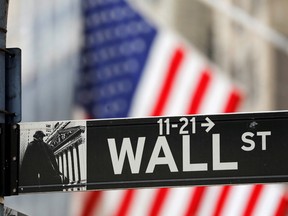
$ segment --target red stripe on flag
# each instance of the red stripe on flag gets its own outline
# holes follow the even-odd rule
[[[250,197],[248,201],[248,204],[244,212],[243,216],[248,216],[252,215],[253,212],[256,204],[259,199],[259,197],[263,189],[263,185],[254,185]]]
[[[156,194],[155,197],[154,201],[152,201],[152,206],[150,211],[148,215],[151,216],[157,216],[159,214],[162,207],[166,198],[168,193],[169,193],[170,189],[166,188],[160,188],[162,189],[158,189]]]
[[[118,211],[115,215],[116,216],[125,216],[127,213],[132,201],[136,191],[131,189],[132,190],[126,190],[122,192],[125,193]]]
[[[187,211],[186,212],[184,215],[185,216],[190,216],[197,215],[197,213],[199,209],[201,202],[203,198],[203,196],[206,190],[206,187],[202,187],[202,186],[200,187],[195,187],[195,188],[190,199],[190,200]]]
[[[235,89],[231,92],[231,93],[228,99],[227,105],[226,106],[224,110],[225,113],[234,112],[236,111],[239,106],[239,105],[242,100],[242,96],[239,90]]]
[[[101,198],[102,192],[100,191],[95,191],[93,192],[86,192],[86,202],[84,202],[83,210],[80,215],[81,216],[92,216],[94,211],[97,207],[99,204],[99,199]]]
[[[171,90],[172,86],[173,83],[178,70],[184,57],[184,50],[181,48],[177,48],[174,54],[173,55],[170,66],[169,66],[167,75],[162,88],[160,92],[160,94],[155,107],[154,108],[151,115],[154,116],[158,116],[162,114],[164,108]]]
[[[288,210],[287,212],[288,206],[288,197],[286,196],[282,196],[281,201],[280,199],[279,204],[275,212],[275,216],[284,216],[288,214]]]
[[[231,189],[231,186],[224,186],[220,189],[222,189],[218,200],[216,206],[214,213],[214,216],[218,216],[221,215],[223,208],[227,199],[229,193]]]
[[[207,69],[202,72],[200,79],[196,88],[195,94],[193,94],[190,100],[191,102],[188,109],[188,114],[194,114],[198,113],[198,110],[204,98],[205,92],[206,94],[207,88],[208,86],[211,81],[212,77],[211,73],[209,69]]]

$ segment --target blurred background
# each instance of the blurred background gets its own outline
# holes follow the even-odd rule
[[[176,0],[132,0],[127,2],[154,25],[169,29],[178,34],[208,61],[212,65],[219,68],[220,73],[241,89],[243,93],[243,99],[237,111],[267,111],[287,109],[288,105],[288,86],[286,82],[288,78],[288,33],[287,16],[288,2],[284,0]],[[86,1],[86,4],[79,0],[46,1],[42,0],[28,0],[24,1],[10,1],[9,5],[8,20],[7,47],[18,47],[22,49],[22,108],[23,122],[32,121],[65,120],[75,118],[75,101],[78,82],[81,78],[83,48],[87,42],[85,38],[87,23],[85,25],[85,8],[105,2],[104,0]],[[78,215],[70,211],[74,208],[81,208],[81,203],[75,207],[75,196],[67,193],[24,195],[6,198],[6,205],[29,215]],[[84,195],[80,193],[76,200],[80,200]],[[107,0],[107,2],[116,2],[116,0]]]

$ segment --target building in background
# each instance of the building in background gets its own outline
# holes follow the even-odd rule
[[[270,1],[264,0],[251,1],[247,0],[222,0],[218,1],[202,0],[184,1],[186,0],[172,1],[155,0],[153,1],[137,0],[140,2],[148,4],[152,10],[156,11],[159,19],[175,29],[183,35],[217,64],[222,69],[228,73],[230,77],[237,80],[240,84],[245,86],[247,94],[247,99],[242,109],[246,111],[287,109],[287,90],[285,84],[288,76],[285,70],[288,60],[288,41],[286,37],[288,35],[286,22],[287,16],[286,10],[288,6],[285,0]],[[267,27],[278,35],[267,35],[267,31],[263,27]],[[278,48],[276,44],[281,44]],[[279,38],[279,35],[284,37]]]
[[[44,0],[37,1],[35,0],[28,0],[24,2],[9,2],[7,44],[8,47],[20,47],[22,50],[22,83],[23,89],[22,93],[23,121],[58,120],[64,120],[71,119],[71,115],[73,104],[75,76],[78,70],[79,55],[79,51],[81,43],[81,30],[80,1],[76,0],[67,0],[59,2],[54,0],[48,2]]]
[[[288,56],[287,52],[282,52],[284,51],[273,47],[273,56],[272,54],[273,61],[274,71],[276,71],[275,80],[276,84],[275,85],[276,89],[275,98],[276,98],[275,105],[276,109],[287,109],[288,105],[288,94],[287,96],[288,87],[286,84],[288,77],[287,69],[288,65]],[[288,29],[286,24],[284,23],[287,18],[287,14],[288,2],[281,0],[277,0],[275,1],[269,1],[269,10],[271,15],[270,18],[270,22],[273,27],[277,31],[288,37]],[[286,51],[287,49],[287,43],[286,45]]]
[[[216,10],[213,14],[213,40],[213,48],[214,52],[212,57],[218,65],[223,68],[235,79],[244,84],[248,95],[245,110],[271,110],[275,109],[275,87],[274,70],[272,66],[273,60],[272,61],[271,45],[265,41],[263,37],[256,32],[236,21],[231,19],[231,17]],[[226,2],[240,11],[258,20],[263,23],[268,24],[269,14],[269,6],[266,1],[253,1],[239,0],[237,1],[226,1]],[[237,19],[241,19],[241,17],[237,17]]]

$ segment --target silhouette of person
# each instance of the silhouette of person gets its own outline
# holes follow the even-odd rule
[[[34,140],[29,143],[23,158],[20,173],[20,186],[48,186],[55,185],[52,187],[47,187],[46,190],[59,190],[59,188],[62,184],[61,174],[59,170],[56,158],[51,148],[48,144],[43,141],[45,134],[41,131],[36,131],[33,136]],[[37,191],[36,189],[33,190]]]

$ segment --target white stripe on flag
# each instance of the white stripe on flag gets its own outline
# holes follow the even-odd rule
[[[174,34],[167,32],[163,30],[160,30],[157,35],[153,43],[153,47],[152,47],[143,72],[139,82],[133,99],[131,108],[129,112],[129,116],[138,116],[136,117],[146,116],[150,115],[152,110],[156,103],[157,97],[160,93],[160,90],[163,84],[163,77],[165,77],[168,70],[169,64],[176,47],[178,46],[179,41]]]
[[[101,208],[98,214],[94,214],[92,215],[110,216],[114,216],[120,207],[121,202],[123,199],[124,194],[125,196],[125,190],[111,190],[103,192],[102,197],[103,195],[101,202],[102,200],[102,204],[100,208]]]
[[[220,73],[216,73],[212,71],[211,72],[211,80],[210,85],[208,85],[207,91],[205,95],[204,96],[203,102],[204,103],[200,104],[199,113],[203,114],[212,113],[221,113],[224,111],[224,107],[231,91],[231,83],[226,79]]]
[[[156,194],[157,189],[138,189],[140,190],[135,190],[135,196],[132,202],[128,211],[127,216],[147,216],[150,209],[151,203],[151,199],[152,201],[155,196],[155,192]]]
[[[83,210],[83,204],[87,199],[87,193],[85,192],[80,192],[76,193],[73,193],[69,195],[72,197],[69,210],[69,215],[72,216],[79,216]]]
[[[161,210],[159,216],[170,216],[181,215],[185,215],[187,207],[189,204],[191,197],[192,192],[193,194],[194,187],[189,187],[191,188],[186,187],[184,188],[174,188],[170,190],[167,197],[166,198],[164,205],[163,205]]]
[[[202,58],[197,55],[193,54],[193,52],[188,51],[184,56],[184,60],[179,69],[178,75],[174,82],[173,88],[170,94],[163,114],[166,115],[181,115],[186,112],[193,94],[194,94],[201,72],[205,64]]]
[[[222,187],[220,186],[214,186],[210,187],[207,187],[202,201],[201,202],[198,212],[195,215],[202,216],[214,215],[214,213],[217,201],[219,197],[221,190]]]
[[[283,191],[285,190],[285,186],[280,184],[272,184],[270,185],[264,185],[263,192],[262,190],[262,195],[260,195],[260,197],[257,202],[252,215],[255,216],[260,216],[258,215],[264,216],[268,216],[275,215],[277,209],[282,197],[281,195],[283,195]]]
[[[251,185],[243,185],[241,186],[237,186],[231,187],[231,190],[228,196],[224,207],[221,215],[224,216],[232,216],[230,215],[237,216],[242,216],[243,210],[246,207],[248,199],[247,200],[247,195],[251,193],[250,192],[253,186]]]

